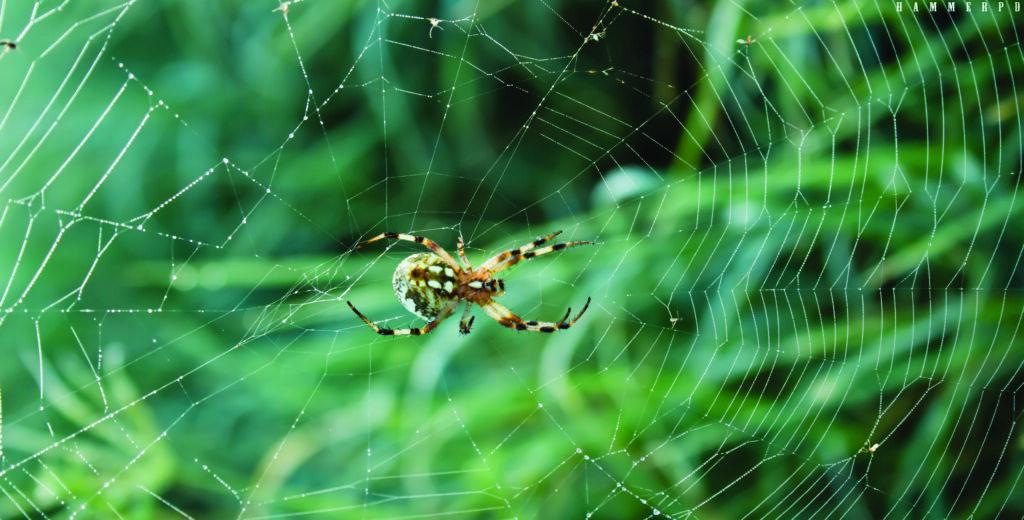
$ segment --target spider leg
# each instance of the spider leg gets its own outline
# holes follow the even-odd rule
[[[491,269],[491,274],[493,274],[509,268],[523,260],[529,259],[538,256],[563,249],[574,246],[594,243],[591,241],[578,241],[576,242],[562,243],[556,244],[536,250],[513,254],[502,263],[495,266]]]
[[[458,250],[458,254],[461,260],[465,267],[465,271],[471,271],[472,269],[467,257],[464,251],[464,242],[461,233],[457,240]]]
[[[467,300],[465,307],[462,317],[460,321],[460,334],[468,334],[472,325],[473,321],[475,320],[475,316],[471,317],[470,314],[471,308],[473,304]],[[469,319],[467,323],[467,318]]]
[[[441,257],[452,269],[457,271],[461,269],[452,256],[441,247],[431,240],[424,237],[390,232],[385,232],[357,245],[357,249],[365,245],[384,238],[391,238],[415,242],[423,245]]]
[[[514,255],[520,255],[525,252],[546,242],[552,238],[562,233],[562,229],[548,236],[534,241],[523,246],[500,253],[487,260],[480,268],[491,269],[497,264]]]
[[[479,304],[490,317],[506,327],[518,330],[545,332],[549,333],[559,329],[568,329],[583,315],[589,306],[591,300],[589,297],[584,307],[571,321],[567,321],[571,313],[571,308],[567,310],[565,316],[558,322],[525,321],[500,304],[491,299]]]
[[[392,329],[379,327],[370,321],[361,313],[348,301],[346,302],[355,313],[359,317],[376,331],[379,335],[420,335],[428,333],[436,327],[443,320],[450,316],[459,300],[453,300],[444,306],[435,318],[423,327],[419,328],[399,329]]]

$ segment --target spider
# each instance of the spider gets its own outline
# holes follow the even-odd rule
[[[491,298],[504,294],[505,282],[492,276],[524,260],[573,246],[594,243],[590,241],[561,243],[530,251],[560,234],[560,230],[548,236],[493,256],[476,269],[472,268],[465,254],[462,236],[458,240],[458,254],[464,266],[459,265],[449,253],[432,241],[424,237],[390,232],[385,232],[358,245],[357,248],[385,237],[415,242],[428,247],[432,252],[411,255],[401,262],[394,272],[393,283],[396,296],[407,310],[430,322],[420,328],[390,329],[377,326],[356,309],[351,302],[347,302],[356,315],[381,335],[417,335],[426,334],[451,315],[460,300],[466,302],[460,325],[460,333],[468,334],[475,318],[469,315],[473,304],[479,305],[490,317],[506,327],[517,330],[537,331],[550,333],[558,329],[568,329],[582,316],[589,306],[590,297],[581,311],[569,322],[571,307],[559,322],[525,321]]]

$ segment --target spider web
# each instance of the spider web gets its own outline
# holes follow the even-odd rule
[[[1019,431],[1022,371],[1022,155],[1020,9],[1015,2],[884,3],[834,2],[693,5],[674,2],[305,2],[0,2],[0,265],[0,517],[5,518],[489,518],[992,517],[1024,515],[1024,440]],[[500,301],[525,319],[553,320],[592,297],[590,308],[572,329],[547,334],[507,331],[477,308],[472,334],[458,336],[457,315],[422,337],[378,337],[344,305],[349,300],[381,327],[421,327],[390,291],[393,268],[421,247],[405,242],[353,246],[385,230],[427,236],[452,252],[460,234],[472,263],[562,229],[560,239],[596,242],[517,264]]]

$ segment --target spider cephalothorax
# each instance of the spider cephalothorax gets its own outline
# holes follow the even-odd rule
[[[520,247],[497,254],[476,269],[472,268],[465,254],[461,235],[458,240],[458,253],[463,265],[459,265],[449,253],[430,240],[423,237],[387,232],[364,242],[357,247],[385,238],[392,238],[417,242],[431,249],[431,253],[414,254],[401,262],[394,273],[393,284],[396,296],[407,310],[429,321],[423,328],[393,330],[376,326],[358,311],[351,303],[346,302],[359,317],[381,335],[424,334],[430,331],[450,315],[461,300],[467,302],[460,323],[460,332],[464,334],[469,332],[474,319],[469,313],[473,304],[479,305],[489,316],[508,328],[545,332],[568,328],[578,320],[590,305],[589,297],[581,312],[568,322],[571,308],[559,322],[525,321],[491,298],[504,294],[504,281],[493,277],[496,273],[508,268],[523,260],[576,245],[594,243],[590,241],[562,243],[531,251],[562,232],[559,231]]]

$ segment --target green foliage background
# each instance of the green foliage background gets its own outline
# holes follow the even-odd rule
[[[813,2],[764,7],[725,2],[334,2],[307,0],[274,12],[275,2],[74,2],[36,7],[40,18],[0,60],[0,168],[2,299],[0,518],[354,517],[639,518],[837,517],[987,518],[1024,512],[1019,397],[1021,390],[1021,119],[1019,13],[915,13],[869,2]],[[422,325],[402,311],[390,289],[392,269],[415,245],[381,243],[354,251],[354,244],[385,230],[423,234],[451,250],[461,233],[473,262],[560,229],[565,239],[596,241],[513,268],[503,304],[528,319],[554,319],[592,297],[591,307],[573,329],[550,335],[512,333],[477,312],[473,333],[461,338],[451,322],[422,337],[379,338],[348,310],[346,300],[395,329]],[[11,40],[30,19],[33,5],[6,5],[0,37]]]

